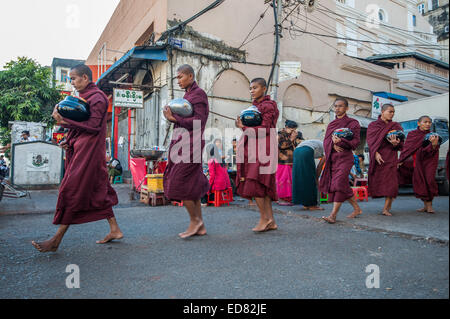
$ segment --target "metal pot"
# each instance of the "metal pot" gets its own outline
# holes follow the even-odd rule
[[[183,117],[188,117],[192,116],[193,112],[193,108],[191,104],[188,100],[184,99],[175,99],[170,101],[168,105],[172,112],[173,113]]]

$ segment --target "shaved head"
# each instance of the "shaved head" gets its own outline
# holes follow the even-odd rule
[[[192,75],[195,80],[195,72],[191,65],[185,64],[183,65],[181,65],[177,70],[178,73],[183,73],[187,75]]]
[[[267,83],[265,79],[263,78],[256,78],[252,80],[251,83],[256,83],[262,86],[263,87],[267,87]]]
[[[421,116],[418,120],[418,122],[421,122],[425,120],[426,119],[427,119],[432,122],[432,120],[429,116],[425,115],[423,116]]]
[[[71,71],[75,71],[76,74],[81,77],[86,74],[89,79],[89,81],[92,81],[93,77],[92,75],[92,71],[89,67],[84,64],[80,64],[71,68]]]
[[[384,103],[381,109],[382,112],[386,111],[389,107],[395,108],[394,107],[394,105],[389,103],[386,103],[385,105]]]

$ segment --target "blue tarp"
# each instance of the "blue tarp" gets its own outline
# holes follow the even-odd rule
[[[405,96],[403,96],[387,92],[373,92],[373,95],[376,96],[384,98],[398,101],[403,102],[409,101],[407,100],[409,99]]]

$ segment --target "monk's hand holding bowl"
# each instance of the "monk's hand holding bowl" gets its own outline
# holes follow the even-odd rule
[[[377,161],[379,165],[381,165],[385,162],[384,161],[381,155],[380,155],[377,151],[375,155],[375,160]]]
[[[434,149],[438,144],[439,142],[439,137],[435,135],[432,135],[429,139],[429,140],[431,143]]]
[[[334,135],[332,135],[332,140],[334,144],[340,143],[341,142],[341,138],[338,137]]]
[[[391,135],[389,138],[389,142],[395,147],[400,143],[400,140],[398,139],[396,135]]]
[[[243,126],[242,121],[240,117],[237,117],[236,121],[235,122],[235,126],[241,129],[245,128],[244,127],[244,124]]]
[[[56,120],[57,124],[68,124],[68,123],[64,121],[64,119],[58,111],[57,109],[58,105],[59,104],[56,104],[52,114],[52,117]]]
[[[167,105],[166,105],[163,110],[163,114],[168,121],[173,122],[177,122],[176,118],[174,117],[172,112],[169,106]]]

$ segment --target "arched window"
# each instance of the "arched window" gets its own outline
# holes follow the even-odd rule
[[[383,9],[379,9],[378,13],[378,17],[381,22],[387,22],[387,17],[386,13]]]

